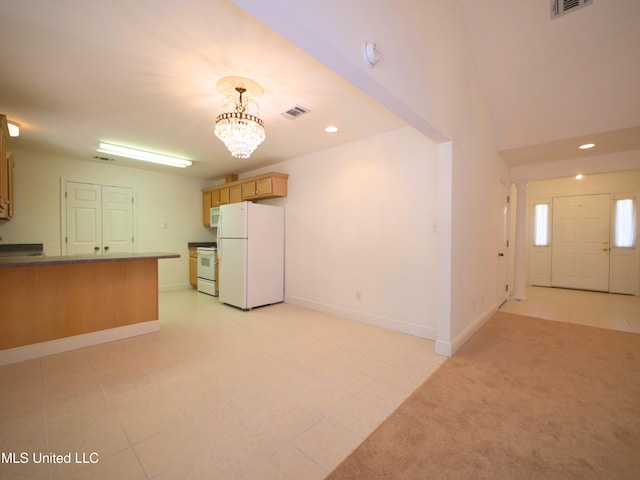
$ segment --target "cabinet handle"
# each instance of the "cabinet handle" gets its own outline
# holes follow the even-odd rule
[[[104,248],[106,252],[107,251],[109,250],[109,246],[105,246]]]
[[[96,251],[100,250],[99,249],[99,246],[95,246],[94,249]]]

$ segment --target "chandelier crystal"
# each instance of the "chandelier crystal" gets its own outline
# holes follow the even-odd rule
[[[225,108],[231,101],[235,106],[234,111],[221,113],[216,119],[215,134],[226,146],[235,158],[248,158],[265,138],[264,122],[256,115],[250,113],[246,110],[250,104],[254,104],[257,109],[257,104],[248,98],[262,96],[263,88],[254,81],[240,77],[226,77],[217,82],[217,89],[226,95],[223,105]],[[238,93],[238,101],[232,94]]]

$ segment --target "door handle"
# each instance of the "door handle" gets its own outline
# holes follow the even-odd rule
[[[504,253],[503,252],[499,252],[498,255],[499,257],[503,257],[504,255]]]
[[[605,247],[601,249],[603,250],[602,251],[606,252],[607,250],[608,252],[609,248]]]

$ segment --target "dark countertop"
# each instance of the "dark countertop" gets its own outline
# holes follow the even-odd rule
[[[180,258],[180,255],[175,253],[155,252],[144,252],[142,253],[120,253],[98,254],[79,255],[57,256],[0,256],[0,268],[5,267],[36,266],[66,264],[81,263],[102,262],[132,260]]]
[[[210,242],[188,242],[188,248],[190,249],[200,247],[217,247],[217,242],[213,242],[209,241]]]
[[[43,251],[43,243],[30,243],[28,244],[0,244],[0,257],[12,256],[33,255],[42,255]]]

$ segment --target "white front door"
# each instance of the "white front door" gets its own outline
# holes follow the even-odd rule
[[[77,182],[65,182],[65,211],[63,253],[67,255],[86,254],[101,254],[111,252],[133,252],[133,188],[106,186],[96,184]]]
[[[601,194],[553,198],[552,286],[597,291],[609,291],[609,260],[610,194]]]

